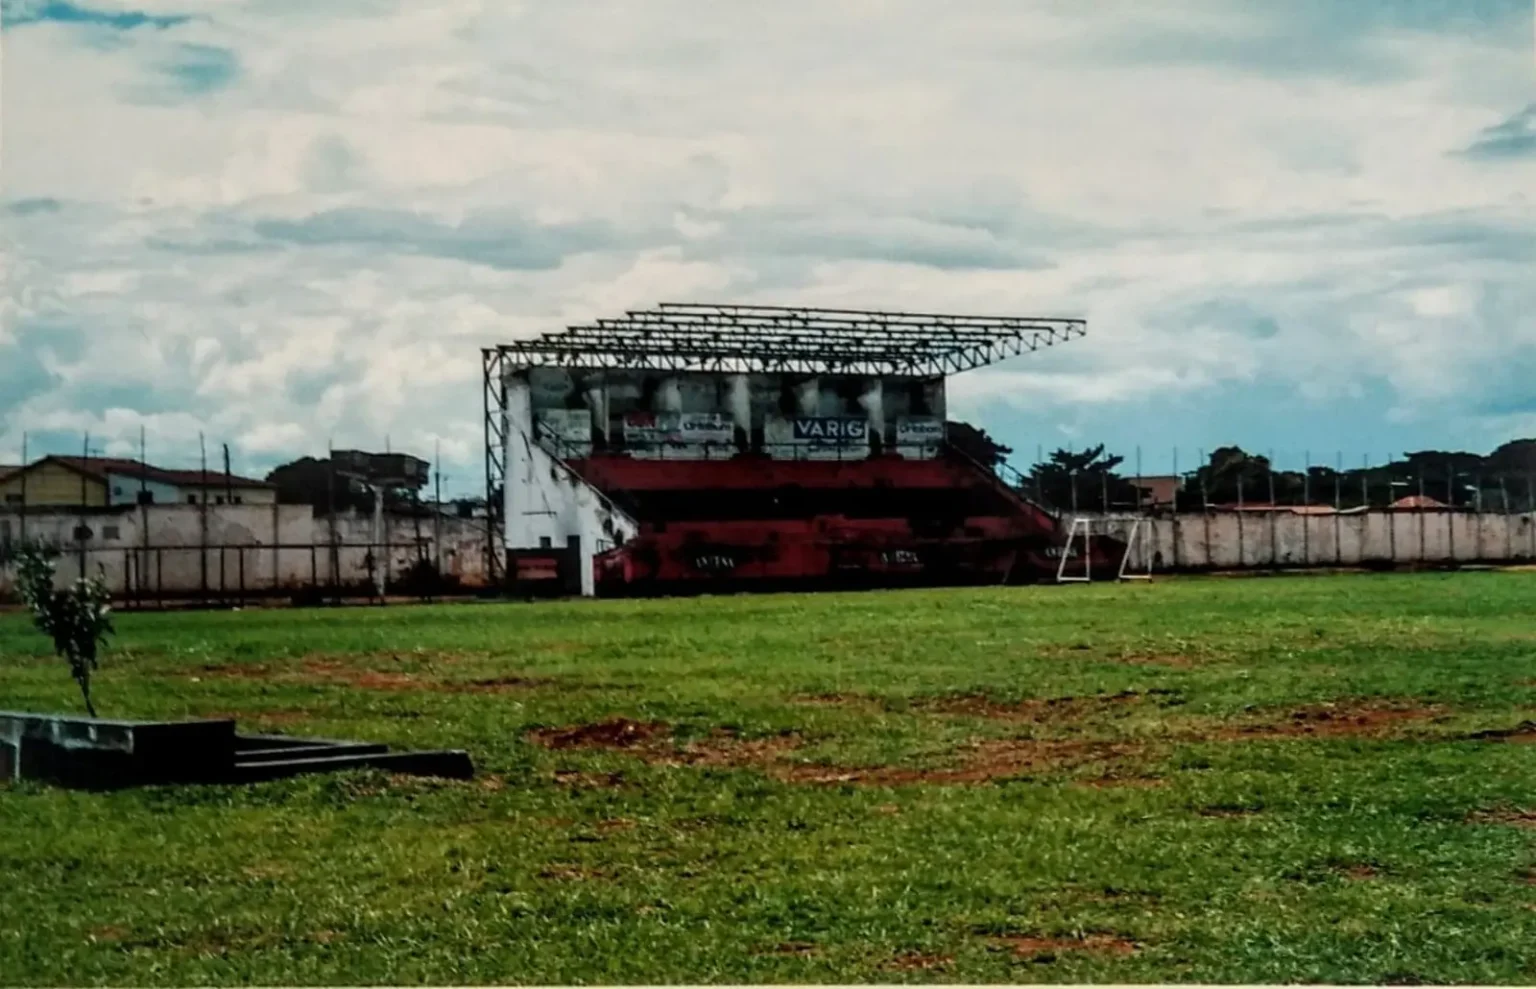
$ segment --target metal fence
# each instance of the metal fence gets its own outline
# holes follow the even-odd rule
[[[482,593],[480,582],[448,571],[426,546],[404,549],[398,544],[340,543],[322,544],[139,545],[121,548],[59,548],[55,577],[61,585],[83,575],[105,579],[117,609],[128,611],[177,607],[237,607],[265,602],[317,605],[365,602],[382,603],[395,599],[427,601]],[[9,595],[6,561],[0,558],[0,600]]]

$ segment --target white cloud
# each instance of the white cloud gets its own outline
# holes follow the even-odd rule
[[[189,18],[166,26],[114,31],[47,22],[7,30],[5,194],[10,202],[58,200],[6,215],[15,261],[0,310],[0,348],[46,355],[16,402],[0,401],[0,460],[23,430],[138,430],[135,410],[182,443],[190,420],[260,458],[324,450],[325,440],[364,445],[438,442],[461,462],[473,458],[479,432],[479,346],[665,299],[704,298],[1089,316],[1089,339],[956,384],[957,406],[981,415],[993,400],[1026,409],[1043,431],[1072,427],[1082,405],[1118,410],[1139,429],[1169,396],[1204,397],[1274,381],[1321,406],[1381,381],[1399,402],[1486,445],[1513,419],[1480,411],[1476,385],[1536,339],[1530,278],[1536,163],[1481,162],[1457,153],[1529,104],[1529,55],[1489,32],[1358,19],[1349,32],[1323,36],[1314,9],[1183,0],[1170,4],[964,1],[944,10],[911,0],[833,4],[559,3],[328,4],[103,0],[91,9]],[[143,98],[168,54],[187,44],[228,51],[239,70],[229,84],[179,100]],[[1294,40],[1320,39],[1299,67],[1248,56],[1251,39]],[[1175,59],[1174,26],[1207,40]]]

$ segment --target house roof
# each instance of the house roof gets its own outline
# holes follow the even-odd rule
[[[1413,509],[1443,509],[1447,507],[1445,503],[1428,496],[1420,495],[1412,495],[1394,501],[1391,507],[1396,510]]]
[[[206,487],[210,489],[231,487],[252,488],[272,488],[269,482],[216,471],[166,469],[132,460],[117,458],[62,456],[48,456],[22,469],[30,469],[46,462],[56,463],[70,470],[105,482],[109,474],[185,488]]]

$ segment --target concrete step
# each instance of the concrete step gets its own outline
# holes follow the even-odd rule
[[[237,749],[236,764],[243,764],[312,758],[386,754],[389,750],[387,745],[375,743],[349,743],[315,742],[315,743],[256,749]]]
[[[250,782],[282,778],[303,773],[324,772],[369,768],[396,773],[462,779],[473,778],[473,767],[468,754],[461,750],[379,753],[318,756],[250,761],[238,756],[234,767],[233,782]]]

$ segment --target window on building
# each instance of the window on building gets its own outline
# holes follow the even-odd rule
[[[238,505],[242,504],[243,500],[242,496],[237,495],[232,497],[232,502],[234,505]]]
[[[12,540],[12,524],[10,519],[0,520],[0,545],[4,545],[9,544]]]
[[[225,505],[225,496],[216,496],[215,501],[216,505]]]
[[[540,549],[548,549],[552,548],[552,538],[545,536],[547,537],[540,537]]]
[[[145,490],[141,490],[137,495],[137,504],[144,505],[154,504],[154,495],[153,491]]]
[[[187,495],[187,502],[191,504],[196,504],[198,500],[197,494],[193,493]]]
[[[6,494],[4,499],[6,504],[21,504],[23,499],[22,494],[10,494]]]
[[[120,485],[114,485],[112,490],[114,496],[122,496],[123,490]]]
[[[120,539],[120,527],[115,525],[107,525],[103,527],[102,536],[103,540],[114,541]]]

